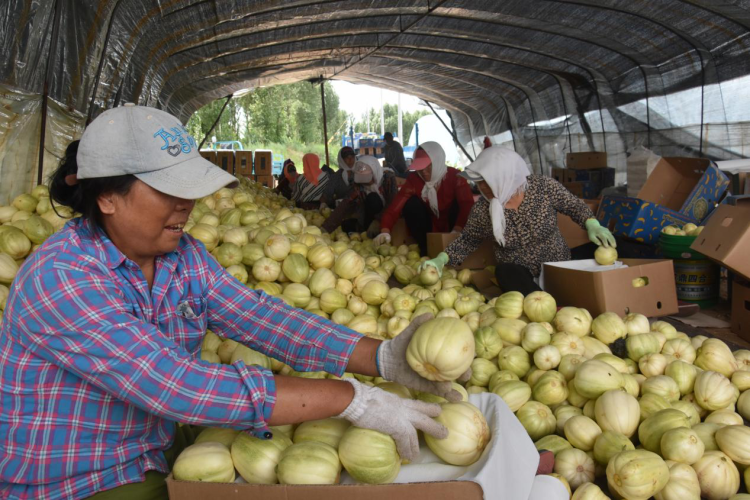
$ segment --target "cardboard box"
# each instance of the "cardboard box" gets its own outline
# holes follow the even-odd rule
[[[590,243],[587,232],[586,230],[582,228],[569,217],[561,213],[557,213],[558,227],[569,248],[575,248],[582,245]],[[599,200],[584,200],[591,210],[596,215],[600,204]]]
[[[750,340],[750,283],[744,283],[734,279],[732,294],[731,331],[746,340]]]
[[[206,159],[212,163],[216,165],[217,163],[217,154],[215,151],[211,150],[201,150],[200,153],[201,156]]]
[[[494,265],[496,261],[494,253],[493,241],[487,238],[472,254],[471,253],[457,269],[483,269],[490,265]],[[429,258],[434,258],[441,252],[455,239],[460,235],[453,233],[427,233],[427,250]]]
[[[410,235],[404,219],[400,217],[395,223],[391,231],[391,245],[396,246],[404,244],[408,245],[417,243]]]
[[[256,150],[254,157],[254,168],[253,173],[257,176],[268,176],[272,175],[272,151],[266,150]]]
[[[565,172],[569,169],[559,168],[553,167],[551,173],[552,178],[561,183],[563,183],[566,181],[565,176]]]
[[[567,153],[566,158],[566,167],[570,169],[595,169],[607,167],[607,153],[603,152],[580,152],[578,153]]]
[[[234,175],[234,151],[228,150],[220,150],[217,154],[217,165],[224,170],[233,175]]]
[[[556,298],[558,306],[572,306],[586,308],[594,317],[605,312],[614,312],[622,316],[632,312],[643,314],[649,317],[667,316],[679,312],[672,260],[662,260],[621,259],[629,267],[596,272],[572,269],[549,264],[544,264],[544,289]],[[642,277],[648,284],[644,287],[634,287],[632,281]]]
[[[250,177],[253,175],[253,156],[252,151],[235,151],[235,171],[236,175],[240,175]]]
[[[262,176],[258,175],[254,176],[254,180],[259,183],[268,188],[271,189],[275,188],[276,183],[275,182],[275,178],[271,175],[266,175]]]
[[[690,248],[697,251],[738,274],[750,279],[750,207],[744,206],[720,205],[713,214],[701,233],[695,240]]]
[[[729,178],[707,159],[695,158],[662,158],[658,163],[639,193],[637,198],[661,205],[669,209],[683,213],[697,223],[704,220],[711,212],[729,187]]]
[[[662,227],[675,224],[681,226],[689,222],[698,223],[695,220],[679,212],[657,204],[637,198],[608,196],[602,200],[597,217],[601,225],[608,228],[613,234],[623,236],[648,244],[657,244]]]
[[[429,498],[431,500],[483,500],[483,490],[477,483],[469,481],[446,481],[418,483],[376,485],[357,484],[351,485],[272,485],[176,481],[170,473],[166,480],[169,496],[173,500],[230,500],[251,499],[274,500],[310,500],[333,499],[378,500],[385,498],[389,500],[420,500]]]

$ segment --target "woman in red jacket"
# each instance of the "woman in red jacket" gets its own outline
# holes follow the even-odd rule
[[[390,243],[391,239],[390,232],[397,219],[403,214],[408,229],[411,235],[417,242],[423,255],[427,254],[426,236],[428,232],[460,232],[464,226],[474,203],[474,199],[467,181],[458,175],[459,170],[445,165],[445,152],[437,142],[425,142],[417,149],[409,169],[413,171],[401,187],[392,204],[387,207],[381,221],[381,234],[374,239],[374,243],[378,245]]]

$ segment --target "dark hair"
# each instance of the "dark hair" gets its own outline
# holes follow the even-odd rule
[[[328,172],[332,172],[333,170],[326,164],[324,164],[321,168],[322,171]]]
[[[100,213],[98,203],[98,198],[105,193],[127,194],[136,180],[135,176],[130,174],[117,176],[78,180],[76,184],[72,186],[66,183],[66,177],[77,173],[78,167],[76,158],[80,141],[73,141],[67,147],[64,158],[60,165],[50,178],[49,185],[50,199],[58,204],[67,206],[79,213],[84,217],[96,223],[100,223]]]
[[[393,138],[393,136],[391,132],[385,132],[384,137],[383,135],[384,139],[391,137],[389,138]]]
[[[346,146],[341,149],[340,153],[342,158],[345,158],[349,156],[355,156],[355,154],[354,149],[348,146]]]

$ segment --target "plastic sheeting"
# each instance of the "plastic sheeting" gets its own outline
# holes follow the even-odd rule
[[[538,173],[563,164],[566,151],[606,150],[623,181],[627,152],[641,145],[661,155],[702,155],[721,160],[744,156],[750,110],[736,102],[747,95],[749,63],[750,0],[664,0],[648,2],[627,0],[320,0],[5,0],[0,7],[0,54],[0,83],[26,92],[42,94],[49,62],[48,94],[64,108],[91,116],[125,101],[163,108],[185,120],[202,105],[237,90],[323,77],[373,85],[413,94],[449,110],[460,141],[473,156],[485,135],[520,152]],[[56,1],[61,8],[56,50],[50,55]]]

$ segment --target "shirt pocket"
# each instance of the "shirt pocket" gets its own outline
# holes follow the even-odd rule
[[[199,297],[180,298],[170,315],[170,326],[169,330],[173,333],[173,340],[181,345],[191,353],[196,352],[200,345],[207,329],[207,303],[205,298]]]

